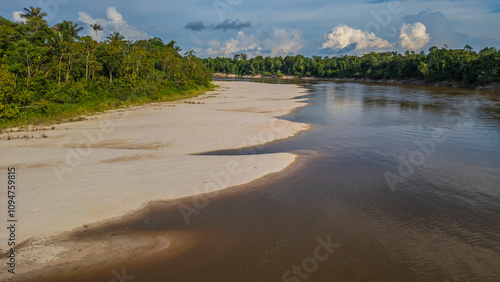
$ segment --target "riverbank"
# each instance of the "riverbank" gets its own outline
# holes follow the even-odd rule
[[[48,105],[34,105],[24,107],[20,109],[39,109],[43,108],[45,110],[35,115],[23,113],[23,117],[19,117],[12,119],[0,119],[0,133],[16,131],[17,130],[30,130],[34,128],[43,128],[50,125],[83,120],[82,116],[99,114],[113,110],[122,109],[153,103],[158,103],[193,98],[208,91],[213,90],[213,86],[209,87],[201,87],[188,90],[179,91],[173,90],[165,91],[163,95],[154,98],[149,96],[130,98],[125,98],[121,100],[114,99],[110,97],[101,97],[100,99],[106,98],[109,100],[95,100],[91,103],[86,104],[80,103],[69,103],[57,105],[56,104]],[[122,89],[119,91],[128,92],[129,90]]]
[[[60,124],[35,131],[21,131],[0,134],[0,163],[2,179],[7,179],[7,168],[15,167],[18,180],[15,197],[17,205],[14,217],[19,220],[15,235],[16,247],[16,275],[9,274],[6,262],[2,264],[0,279],[11,281],[35,281],[44,275],[76,269],[83,271],[90,265],[106,264],[111,259],[125,259],[149,249],[163,248],[166,240],[172,240],[168,248],[178,246],[174,230],[168,239],[139,237],[135,241],[127,234],[116,235],[113,231],[99,233],[91,239],[74,235],[92,231],[100,225],[137,213],[151,201],[187,198],[178,211],[183,214],[186,224],[204,208],[191,201],[193,196],[237,186],[285,169],[296,160],[296,155],[287,153],[229,156],[203,156],[196,153],[253,146],[293,136],[299,132],[308,129],[309,125],[276,119],[304,105],[305,99],[292,99],[303,94],[303,89],[296,85],[276,85],[242,82],[216,82],[219,88],[195,98],[179,101],[153,104],[86,117],[83,121]],[[2,231],[0,240],[3,258],[9,253],[8,234]],[[7,200],[7,190],[0,191],[1,200]],[[0,217],[0,221],[8,222],[4,211]]]
[[[271,76],[255,75],[240,75],[220,73],[216,73],[212,75],[215,78],[243,78],[252,79],[275,78],[290,80],[320,81],[329,81],[352,82],[377,83],[384,84],[411,85],[430,86],[463,88],[467,89],[484,90],[500,91],[500,83],[495,83],[487,85],[468,85],[455,82],[449,82],[445,81],[441,82],[427,82],[423,80],[413,79],[400,80],[392,79],[378,79],[380,80],[365,78],[333,78],[311,77],[301,77],[285,75],[279,77],[275,75]]]

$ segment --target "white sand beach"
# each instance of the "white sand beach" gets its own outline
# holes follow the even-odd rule
[[[196,153],[253,146],[293,136],[299,132],[308,129],[309,125],[280,120],[276,118],[306,104],[303,99],[291,99],[304,94],[304,90],[297,85],[269,84],[224,81],[215,83],[220,87],[196,98],[179,101],[160,103],[113,111],[88,117],[84,120],[58,124],[42,130],[4,133],[0,135],[0,179],[6,183],[8,167],[16,167],[16,244],[30,240],[26,246],[17,249],[18,261],[17,275],[40,269],[47,263],[55,264],[80,259],[67,254],[70,246],[51,241],[51,237],[87,225],[111,220],[140,209],[150,201],[176,199],[229,188],[249,182],[284,169],[294,162],[296,156],[288,153],[224,156],[200,155]],[[2,252],[8,250],[8,229],[1,227],[0,239]],[[4,226],[7,221],[7,207],[1,204],[0,221]],[[2,185],[0,201],[7,202],[7,189]],[[1,279],[8,279],[5,263],[2,263]],[[185,223],[190,224],[188,215]]]

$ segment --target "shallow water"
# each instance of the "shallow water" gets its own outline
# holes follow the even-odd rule
[[[136,281],[500,281],[500,93],[448,88],[351,83],[315,82],[302,84],[308,91],[308,105],[283,118],[288,120],[313,124],[313,128],[293,138],[250,149],[213,152],[208,154],[230,154],[292,152],[300,156],[298,163],[289,170],[243,186],[238,190],[213,199],[187,225],[177,208],[156,209],[130,227],[153,236],[171,230],[187,232],[197,239],[189,250],[171,257],[165,249],[164,255],[157,253],[152,257],[122,265]],[[114,277],[108,272],[91,276],[95,280],[109,281]]]

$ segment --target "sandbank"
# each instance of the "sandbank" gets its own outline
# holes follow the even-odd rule
[[[16,167],[16,222],[17,266],[15,275],[8,274],[4,257],[0,274],[0,280],[29,279],[35,273],[48,265],[55,265],[88,258],[98,249],[107,246],[111,249],[119,249],[119,240],[128,241],[125,237],[110,244],[105,237],[97,249],[95,243],[77,246],[68,241],[62,242],[53,239],[65,232],[86,226],[115,219],[138,210],[151,201],[177,199],[225,189],[250,182],[267,175],[284,170],[297,159],[294,154],[286,153],[222,156],[214,155],[198,155],[204,152],[248,147],[290,137],[309,128],[308,124],[296,123],[276,118],[305,105],[305,98],[295,98],[304,94],[303,88],[289,84],[270,84],[230,81],[217,81],[218,88],[195,98],[180,101],[152,104],[114,111],[87,117],[81,121],[57,124],[40,130],[3,133],[0,137],[0,179],[6,183],[8,167]],[[154,248],[160,243],[151,238],[140,242],[128,242],[129,247],[139,252]],[[2,254],[8,250],[8,230],[2,226],[0,236]],[[2,204],[0,214],[0,221],[4,226],[7,221],[7,207]],[[7,202],[7,188],[2,186],[0,201]],[[162,248],[166,246],[167,237],[159,239]],[[42,273],[48,273],[51,268],[46,268]]]

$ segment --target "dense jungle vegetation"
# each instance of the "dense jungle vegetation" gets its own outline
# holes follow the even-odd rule
[[[377,53],[373,52],[360,56],[323,57],[315,56],[309,58],[301,55],[281,57],[265,57],[260,56],[249,59],[246,54],[239,54],[231,58],[204,58],[204,63],[212,72],[229,74],[244,75],[282,76],[287,75],[302,77],[337,78],[365,78],[377,80],[382,79],[407,80],[413,79],[431,82],[457,82],[466,85],[484,85],[500,81],[500,51],[492,47],[487,47],[478,52],[473,51],[471,47],[467,45],[462,49],[454,50],[445,48],[430,47],[428,54],[407,51],[403,54],[392,52]]]
[[[71,21],[64,21],[49,27],[45,14],[40,8],[31,7],[25,9],[21,16],[26,22],[16,22],[0,17],[0,129],[16,125],[61,120],[79,115],[102,111],[126,105],[176,99],[199,93],[211,86],[211,74],[198,57],[191,50],[182,55],[180,49],[173,40],[166,44],[157,38],[132,42],[125,40],[124,36],[116,32],[107,36],[104,41],[98,42],[91,37],[78,35],[84,29]],[[103,28],[96,23],[90,26],[96,34]]]

